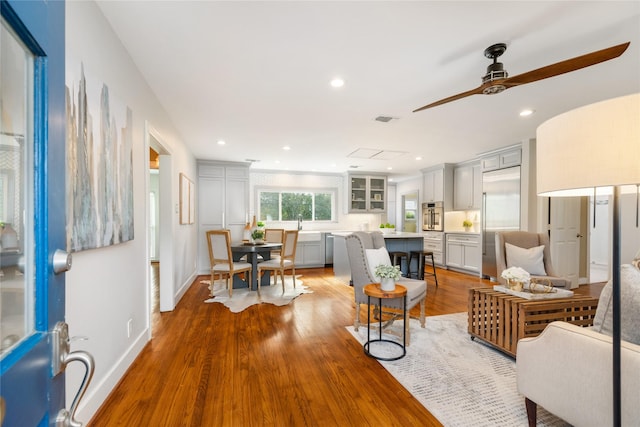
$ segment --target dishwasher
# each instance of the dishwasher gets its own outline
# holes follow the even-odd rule
[[[325,266],[329,266],[333,265],[333,246],[334,236],[330,233],[325,233]]]

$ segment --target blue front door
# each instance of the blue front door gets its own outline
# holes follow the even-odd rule
[[[2,20],[0,39],[0,104],[2,117],[0,132],[0,296],[0,390],[3,426],[39,426],[53,425],[58,413],[65,405],[64,372],[56,373],[52,367],[52,330],[57,323],[64,320],[65,287],[64,274],[53,274],[53,255],[56,250],[66,248],[65,225],[65,88],[64,44],[65,6],[63,1],[49,0],[0,0]]]

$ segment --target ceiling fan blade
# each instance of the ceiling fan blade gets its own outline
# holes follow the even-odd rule
[[[530,83],[581,69],[590,66],[613,59],[621,55],[628,47],[630,42],[607,48],[553,64],[527,72],[508,78],[502,83],[507,88]]]
[[[481,94],[484,87],[484,84],[474,89],[455,95],[442,99],[414,110],[413,111],[414,113],[417,112],[453,101],[459,99],[476,94]]]

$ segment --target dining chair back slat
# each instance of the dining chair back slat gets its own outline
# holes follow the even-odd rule
[[[231,236],[229,230],[208,230],[206,234],[210,260],[211,276],[211,283],[210,288],[212,295],[216,274],[226,280],[226,285],[229,291],[229,296],[232,297],[233,285],[233,276],[240,273],[244,273],[244,279],[249,283],[249,273],[252,269],[252,264],[245,262],[233,262],[231,247]]]
[[[280,275],[283,289],[283,293],[285,292],[284,273],[285,270],[292,270],[292,277],[294,289],[296,285],[295,280],[295,257],[298,234],[298,230],[284,230],[283,243],[281,254],[279,258],[268,260],[258,264],[259,277],[261,277],[265,270],[273,271],[276,275],[274,279],[274,284],[276,284],[278,272]],[[260,284],[261,280],[258,280],[258,293],[260,296]]]

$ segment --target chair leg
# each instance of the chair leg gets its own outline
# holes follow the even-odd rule
[[[405,320],[404,328],[405,328],[406,345],[409,346],[410,344],[410,330],[409,326],[410,322],[410,316],[407,315],[407,317]]]
[[[233,276],[229,274],[230,275],[226,275],[225,281],[226,279],[226,285],[228,289],[230,299],[232,297],[233,287]]]
[[[282,284],[283,294],[285,293],[285,286],[284,273],[284,269],[279,271]]]
[[[356,308],[354,324],[354,330],[357,331],[358,331],[360,324],[360,303],[357,303],[356,301]]]
[[[420,302],[420,323],[422,328],[425,328],[425,304],[426,298],[423,298]]]
[[[296,287],[295,274],[295,268],[292,268],[292,275],[293,285],[294,289]]]
[[[264,271],[262,270],[258,270],[257,276],[258,274],[257,287],[257,291],[258,297],[260,300],[261,294],[261,286],[262,278],[264,274]]]
[[[438,287],[438,282],[437,278],[436,271],[435,263],[433,254],[431,254],[431,258],[433,271],[433,275],[435,280],[436,287]]]
[[[536,427],[537,423],[537,404],[529,399],[525,397],[525,403],[528,419],[528,426],[531,427]]]

